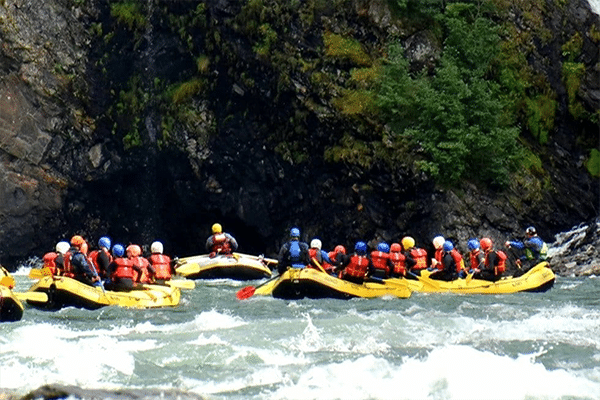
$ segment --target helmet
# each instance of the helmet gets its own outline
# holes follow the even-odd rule
[[[415,242],[414,238],[410,237],[411,236],[407,236],[403,238],[401,242],[404,249],[407,250],[408,250],[415,246]]]
[[[65,254],[69,251],[70,247],[70,246],[69,242],[65,241],[61,241],[56,244],[56,252],[57,252],[64,255]]]
[[[222,233],[222,226],[218,223],[216,223],[212,225],[212,232],[213,234]]]
[[[443,250],[447,252],[449,252],[453,250],[454,248],[453,243],[450,241],[446,240],[443,244]]]
[[[377,249],[378,251],[386,253],[389,253],[390,249],[389,245],[387,243],[383,242],[382,242],[378,244]]]
[[[71,238],[70,243],[71,245],[79,247],[80,246],[85,242],[83,238],[81,236],[77,235],[76,235]]]
[[[492,248],[492,243],[491,239],[487,238],[482,238],[480,242],[481,250],[482,248],[485,252],[486,251]]]
[[[108,249],[112,248],[111,247],[111,242],[110,238],[106,237],[101,237],[98,242],[98,246],[100,247],[104,247]]]
[[[443,244],[444,244],[445,240],[443,236],[436,236],[433,240],[432,242],[434,246],[435,249],[438,249],[442,248]]]
[[[117,257],[121,257],[124,255],[125,251],[123,245],[119,244],[115,244],[112,249],[113,255],[115,255]]]
[[[163,245],[160,241],[156,241],[151,244],[151,253],[158,253],[162,254],[163,252]]]
[[[360,254],[365,254],[367,250],[367,246],[365,242],[360,241],[355,243],[355,251]]]
[[[294,238],[298,238],[300,235],[300,230],[298,228],[294,227],[290,229],[290,236]]]
[[[334,248],[334,252],[337,253],[346,254],[346,250],[344,246],[342,245],[338,245]]]
[[[141,256],[141,249],[139,245],[129,245],[126,249],[128,256],[135,257]]]
[[[531,226],[529,226],[526,230],[526,234],[533,236],[534,235],[537,233],[535,227]]]
[[[393,243],[390,247],[390,251],[393,252],[401,252],[402,250],[402,248],[400,244],[398,243]]]
[[[322,242],[318,239],[313,239],[310,244],[311,249],[312,248],[316,248],[320,250],[321,250],[322,246]]]
[[[467,246],[470,251],[477,249],[481,248],[480,247],[479,241],[476,239],[474,238],[469,240]]]

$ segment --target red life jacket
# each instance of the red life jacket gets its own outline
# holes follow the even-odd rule
[[[390,261],[392,262],[394,270],[394,273],[404,276],[406,275],[406,256],[401,252],[391,252],[389,253]]]
[[[134,269],[134,282],[145,283],[152,283],[152,276],[148,268],[150,265],[149,261],[145,258],[141,256],[131,257],[132,264],[140,268],[142,272],[139,272]]]
[[[98,256],[99,256],[101,252],[103,252],[108,255],[109,263],[112,262],[112,256],[108,251],[104,250],[94,250],[89,254],[90,265],[94,267],[97,273],[101,276],[102,276],[107,272],[105,271],[101,271],[101,269],[98,263]]]
[[[455,263],[456,267],[456,272],[459,272],[464,269],[464,261],[462,256],[456,249],[452,249],[450,253]]]
[[[371,254],[371,262],[374,268],[378,270],[383,270],[388,277],[390,270],[390,266],[388,261],[390,257],[389,253],[378,251],[372,251]]]
[[[469,254],[470,258],[470,268],[473,269],[478,268],[480,263],[479,254],[480,256],[480,251],[481,250],[477,249],[473,251],[472,250]]]
[[[224,233],[213,234],[213,239],[212,252],[222,254],[231,254],[231,248],[230,243],[227,237]]]
[[[68,252],[64,254],[63,259],[64,267],[63,276],[73,278],[75,277],[75,272],[73,267],[71,264],[71,254],[72,253]]]
[[[497,265],[491,266],[489,260],[489,254],[492,252],[486,252],[484,263],[487,269],[493,267],[495,275],[498,275],[504,273],[506,269],[506,262],[507,256],[503,251],[499,250],[495,251],[497,263]]]
[[[427,267],[427,251],[421,248],[412,248],[409,253],[412,258],[416,261],[416,263],[413,268],[413,269],[417,270],[426,269]]]
[[[149,257],[150,264],[154,267],[155,271],[155,279],[166,280],[170,280],[172,276],[170,263],[171,261],[170,257],[159,253],[154,253]]]
[[[345,273],[350,276],[357,278],[364,278],[368,270],[369,264],[370,262],[366,255],[358,255],[354,254],[356,255],[351,256],[349,263],[345,268]]]
[[[52,274],[53,275],[59,275],[59,269],[55,262],[57,257],[58,257],[58,253],[54,252],[48,252],[50,253],[46,253],[43,257],[43,266],[44,268],[48,268]]]
[[[127,258],[120,257],[113,260],[115,267],[111,275],[111,279],[120,278],[129,278],[133,280],[134,276],[133,261]]]
[[[443,264],[444,250],[441,248],[435,250],[434,259],[439,262],[438,263],[437,265],[438,269],[442,270],[443,268]]]

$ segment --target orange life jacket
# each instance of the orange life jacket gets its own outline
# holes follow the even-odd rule
[[[416,263],[413,267],[413,269],[417,270],[426,269],[427,267],[427,253],[425,249],[419,248],[412,248],[410,251],[410,256],[414,259]]]
[[[113,260],[115,267],[111,275],[111,279],[118,278],[129,278],[133,280],[134,276],[133,261],[127,258],[120,257]]]
[[[406,274],[406,256],[401,252],[390,252],[389,254],[391,263],[393,264],[394,273],[400,275],[405,276]]]
[[[170,280],[172,276],[171,271],[171,267],[170,265],[171,261],[170,257],[159,253],[153,253],[149,258],[150,264],[154,267],[155,271],[155,279],[166,280]]]
[[[52,274],[53,275],[59,275],[60,273],[59,269],[56,263],[56,259],[59,255],[58,253],[54,252],[48,252],[50,253],[46,253],[43,257],[43,266],[44,268],[48,268]]]
[[[134,269],[134,274],[133,278],[134,282],[145,283],[152,283],[152,276],[149,269],[150,264],[148,260],[141,256],[131,257],[132,264],[140,268],[141,273]]]
[[[472,251],[469,253],[470,259],[470,268],[473,269],[478,268],[480,263],[480,261],[479,257],[481,253],[479,249]]]
[[[364,278],[368,270],[370,262],[366,255],[356,255],[351,256],[349,263],[345,268],[345,273],[350,276],[357,278]]]
[[[435,250],[434,259],[438,262],[436,266],[438,270],[443,270],[443,264],[444,250],[441,248]]]
[[[498,275],[504,273],[506,269],[506,262],[507,256],[503,251],[500,250],[496,251],[495,250],[497,262],[497,265],[493,266],[495,275]],[[484,264],[485,263],[486,268],[490,268],[493,267],[489,265],[489,257],[488,257],[491,252],[486,253]]]
[[[109,260],[109,265],[111,261],[112,263],[112,256],[108,251],[104,250],[95,250],[90,253],[89,257],[90,263],[95,269],[98,274],[98,275],[103,276],[106,274],[106,271],[102,271],[98,263],[98,256],[99,256],[101,252],[103,252],[107,255]]]
[[[378,270],[383,270],[386,276],[388,276],[390,272],[390,266],[388,261],[390,257],[389,253],[378,251],[372,251],[371,254],[371,262],[374,268]]]
[[[464,269],[464,261],[462,255],[455,249],[450,250],[450,254],[452,257],[455,263],[456,267],[456,272],[459,272]]]

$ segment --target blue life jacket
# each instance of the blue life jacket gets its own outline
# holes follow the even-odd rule
[[[289,252],[290,256],[290,260],[292,268],[304,268],[305,266],[301,261],[301,249],[299,243],[299,242],[294,240],[290,242]]]

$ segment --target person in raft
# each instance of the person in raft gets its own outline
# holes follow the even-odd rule
[[[155,275],[154,275],[156,283],[161,284],[165,284],[166,281],[170,280],[175,273],[175,269],[173,265],[169,256],[163,254],[163,245],[160,241],[156,241],[151,244],[151,254],[148,259],[155,271]]]
[[[547,259],[548,247],[547,245],[538,235],[535,227],[529,226],[526,230],[526,239],[523,241],[507,241],[504,246],[509,249],[509,251],[516,259],[517,268],[523,273],[530,269],[538,263]]]
[[[473,278],[491,281],[495,282],[501,279],[502,275],[506,270],[506,264],[507,256],[502,250],[494,251],[493,248],[493,244],[491,239],[487,238],[482,238],[480,242],[480,247],[484,254],[483,269],[480,270],[476,269]]]
[[[212,235],[207,239],[206,244],[206,249],[209,253],[209,256],[212,258],[218,255],[230,255],[238,249],[238,244],[235,238],[231,235],[229,233],[223,232],[221,224],[216,223],[212,225]]]
[[[71,238],[70,244],[71,242],[71,258],[70,262],[74,276],[73,278],[83,283],[93,286],[97,286],[101,285],[100,278],[94,267],[89,264],[85,254],[82,250],[86,245],[85,241],[80,235],[76,235]]]
[[[290,229],[290,240],[281,246],[280,251],[279,251],[277,268],[280,275],[284,273],[289,268],[297,268],[302,269],[310,263],[309,250],[308,244],[300,241],[300,231],[296,226]]]
[[[354,283],[361,284],[365,281],[366,277],[375,271],[367,254],[367,246],[365,242],[359,241],[355,243],[354,253],[345,257],[343,262],[344,268],[340,273],[340,278]]]

